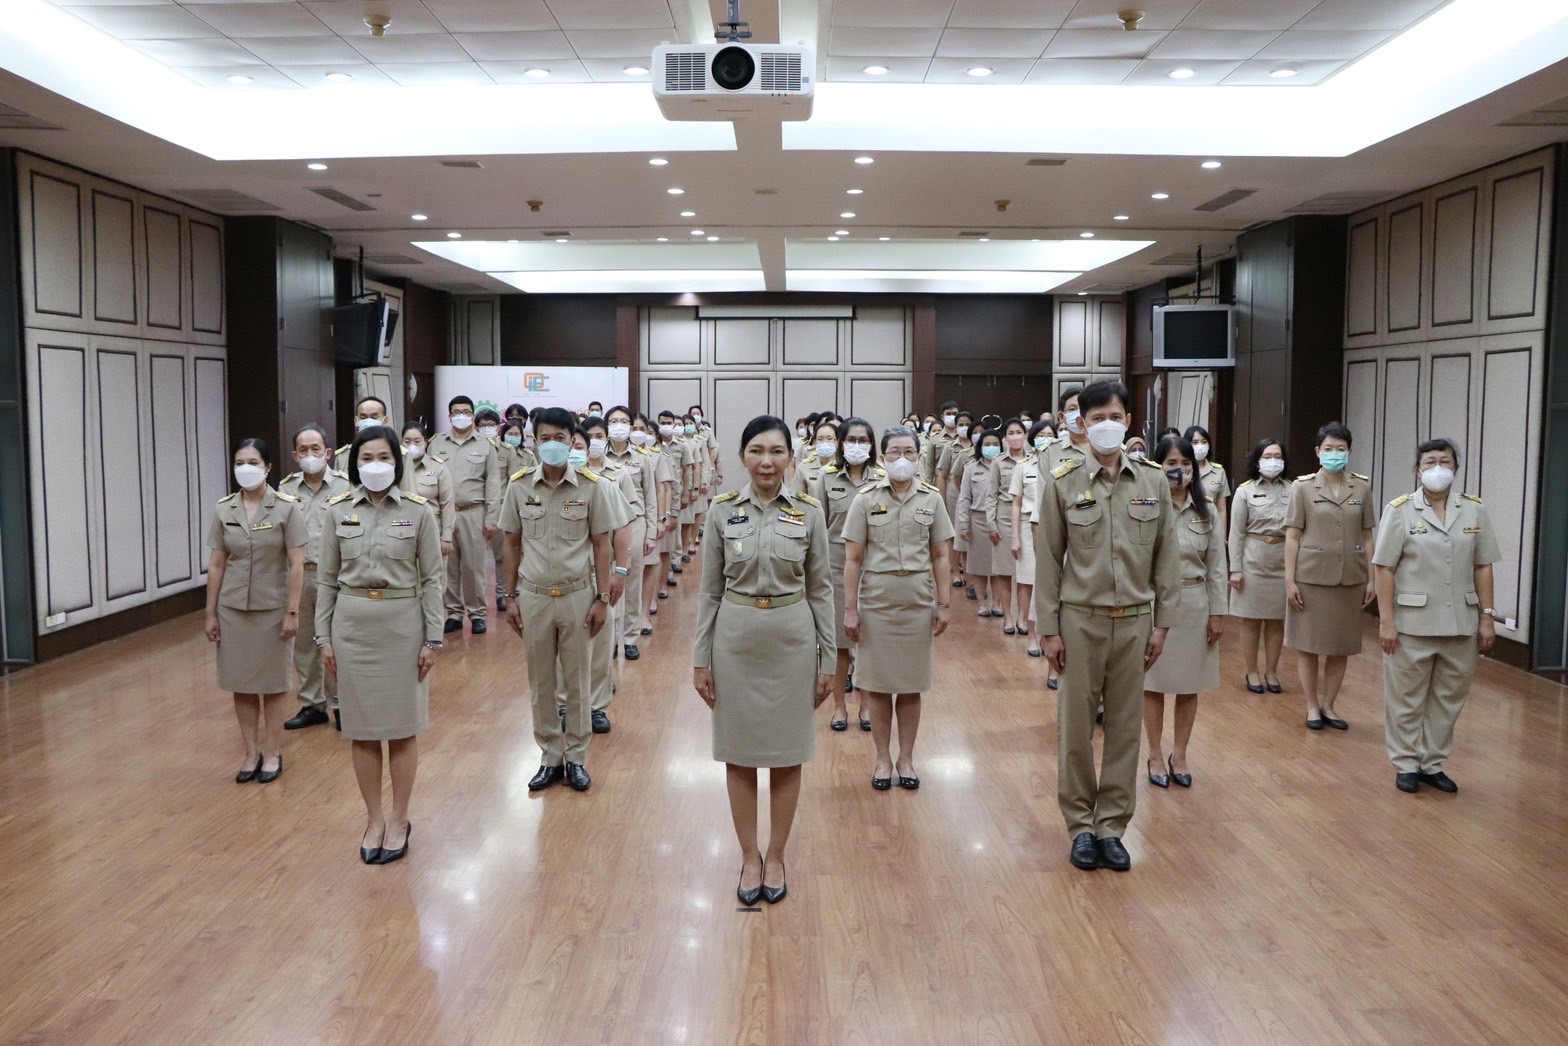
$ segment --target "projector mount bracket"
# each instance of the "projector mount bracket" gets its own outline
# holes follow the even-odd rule
[[[715,25],[715,37],[716,41],[735,43],[739,41],[751,39],[752,35],[747,22],[740,20],[740,0],[727,0],[727,21]]]

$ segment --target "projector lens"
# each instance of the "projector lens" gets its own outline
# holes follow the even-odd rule
[[[713,79],[719,87],[731,91],[741,90],[750,84],[756,73],[755,61],[747,50],[736,45],[721,49],[714,57],[711,68]]]

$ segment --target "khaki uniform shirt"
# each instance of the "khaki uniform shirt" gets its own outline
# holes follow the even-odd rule
[[[1202,484],[1204,492],[1210,504],[1219,505],[1232,494],[1229,478],[1222,465],[1206,460],[1198,466],[1198,479]]]
[[[938,476],[946,472],[948,485],[955,490],[961,485],[963,472],[969,462],[976,459],[975,449],[966,436],[964,439],[951,442],[943,451],[937,465]]]
[[[956,438],[940,427],[921,444],[921,454],[919,464],[919,478],[921,482],[934,483],[937,477],[938,465],[944,451]]]
[[[827,532],[823,513],[815,498],[781,488],[778,496],[763,502],[748,482],[737,490],[718,495],[707,518],[697,625],[693,653],[694,668],[711,668],[716,621],[723,608],[726,590],[751,599],[804,594],[813,614],[819,675],[833,673],[838,652]],[[759,633],[758,644],[783,638]]]
[[[965,465],[956,507],[955,530],[973,542],[989,539],[989,535],[998,529],[993,507],[995,503],[989,486],[993,475],[993,464],[975,458]]]
[[[1048,446],[1043,456],[1045,472],[1050,472],[1069,461],[1078,460],[1083,464],[1087,464],[1089,451],[1087,442],[1081,447],[1071,442],[1070,437],[1064,436]]]
[[[841,547],[844,543],[843,529],[853,499],[869,484],[885,478],[885,470],[880,466],[866,465],[863,469],[860,483],[856,485],[847,469],[840,469],[837,464],[824,467],[809,494],[819,502],[825,513],[830,544]]]
[[[1190,495],[1185,505],[1175,512],[1175,529],[1180,552],[1180,576],[1185,589],[1194,581],[1203,581],[1209,616],[1223,616],[1229,612],[1227,558],[1224,537],[1220,531],[1217,510],[1214,505],[1208,505],[1209,519],[1199,519]]]
[[[654,452],[659,456],[656,466],[658,470],[658,480],[662,482],[667,481],[672,483],[670,506],[672,516],[680,511],[684,487],[683,449],[680,444],[673,440],[669,442],[661,442]]]
[[[553,485],[544,478],[544,468],[533,468],[514,474],[508,486],[500,524],[502,531],[521,534],[522,555],[518,580],[540,587],[589,579],[593,568],[592,536],[612,532],[629,523],[629,513],[613,490],[611,483],[589,469],[565,469],[562,479]]]
[[[404,492],[418,494],[426,500],[438,519],[440,541],[452,542],[456,515],[453,486],[450,474],[444,465],[432,460],[426,454],[416,462],[405,456],[403,460],[403,480],[399,488]]]
[[[952,539],[955,532],[941,495],[933,485],[917,483],[911,485],[902,500],[894,493],[890,480],[884,478],[864,487],[852,503],[843,530],[844,539],[864,546],[862,569],[867,572],[886,573],[931,571],[932,565],[931,545]]]
[[[278,491],[293,496],[297,501],[304,520],[308,537],[305,554],[305,564],[315,564],[319,562],[319,553],[327,500],[348,490],[350,485],[345,474],[329,470],[324,471],[319,488],[313,493],[303,472],[292,473],[278,484]]]
[[[269,610],[287,606],[288,549],[305,547],[309,539],[305,519],[294,496],[267,488],[253,520],[247,519],[242,494],[236,493],[219,500],[207,542],[209,547],[224,553],[227,559],[218,601],[219,605],[245,611]]]
[[[1023,459],[1015,459],[1004,449],[1003,454],[990,463],[990,476],[989,487],[992,518],[1006,530],[1010,530],[1011,522],[1010,508],[1011,500],[1010,490],[1013,475],[1018,465],[1025,463],[1032,459],[1033,455],[1026,453]],[[1000,507],[1005,504],[1009,506],[1005,511]]]
[[[1129,607],[1153,603],[1154,627],[1169,627],[1180,600],[1181,556],[1168,480],[1156,464],[1131,462],[1123,453],[1114,467],[1106,468],[1092,455],[1080,465],[1070,460],[1041,478],[1037,512],[1035,612],[1040,635],[1060,635],[1060,609],[1063,604],[1104,608]]]
[[[635,525],[633,533],[639,541],[643,533],[646,507],[643,495],[634,478],[639,474],[636,466],[629,468],[619,462],[607,457],[601,463],[602,467],[590,469],[599,473],[602,479],[608,482],[621,500],[622,511],[626,518],[626,525]]]
[[[1036,516],[1039,504],[1039,489],[1041,477],[1046,471],[1040,454],[1035,454],[1016,464],[1012,471],[1009,488],[998,495],[999,501],[1010,505],[1016,500],[1021,499],[1020,516],[1021,523],[1038,523]],[[1011,509],[1008,508],[1009,526]]]
[[[1326,586],[1365,586],[1368,579],[1362,531],[1375,529],[1376,517],[1368,477],[1347,472],[1336,497],[1327,483],[1324,471],[1300,477],[1294,483],[1284,522],[1285,527],[1299,529],[1301,533],[1294,578],[1295,582]]]
[[[1424,488],[1389,502],[1378,528],[1373,564],[1394,570],[1395,605],[1393,609],[1395,625],[1400,634],[1428,636],[1472,636],[1478,631],[1481,609],[1474,582],[1475,568],[1501,561],[1495,530],[1479,497],[1450,492],[1444,521],[1437,518]]]
[[[438,433],[428,441],[426,456],[445,466],[450,475],[454,492],[454,506],[458,509],[484,505],[486,525],[494,525],[498,520],[505,479],[495,447],[487,440],[471,432],[465,439],[456,439],[449,433]]]
[[[791,485],[791,490],[797,493],[810,493],[821,478],[826,467],[837,467],[834,461],[824,462],[818,459],[814,450],[797,465]]]
[[[1263,548],[1270,544],[1283,544],[1285,518],[1292,496],[1293,483],[1283,478],[1261,479],[1244,482],[1235,492],[1229,516],[1229,561],[1231,570],[1258,576],[1277,576],[1277,565],[1265,568],[1260,565],[1263,561]]]
[[[654,540],[657,532],[658,518],[658,505],[655,457],[651,452],[628,443],[625,451],[617,453],[612,446],[606,449],[606,459],[617,463],[629,473],[642,510],[637,514],[643,519],[643,529],[635,533],[634,541]],[[642,550],[638,547],[634,559],[640,558]]]
[[[391,488],[378,506],[361,486],[328,500],[330,530],[324,532],[317,574],[317,608],[315,636],[329,637],[340,586],[364,589],[413,589],[421,604],[425,641],[440,642],[443,638],[443,593],[445,574],[439,534],[440,524],[422,497]]]
[[[538,462],[535,452],[522,446],[514,447],[501,441],[494,441],[492,445],[496,448],[498,467],[502,476],[507,477],[524,468],[537,466]]]

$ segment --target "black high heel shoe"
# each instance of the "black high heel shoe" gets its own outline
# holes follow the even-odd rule
[[[1167,757],[1167,768],[1169,772],[1169,779],[1180,787],[1189,788],[1192,786],[1192,777],[1190,773],[1179,773],[1174,771],[1173,762],[1173,757]]]
[[[243,769],[236,774],[235,779],[236,783],[248,783],[256,779],[257,774],[260,770],[262,762],[262,757],[258,754],[255,767],[250,769]]]
[[[381,846],[369,847],[363,846],[363,836],[360,850],[361,862],[367,865],[372,865],[380,863],[382,852]],[[384,840],[384,827],[383,829],[383,842]]]
[[[742,906],[750,908],[755,906],[763,894],[764,887],[760,885],[749,890],[742,887],[738,883],[736,894],[738,899]],[[745,862],[740,875],[744,876]]]
[[[269,783],[276,780],[280,776],[283,771],[283,759],[280,752],[278,759],[278,767],[272,771],[261,770],[262,760],[258,760],[256,779],[259,783]]]
[[[376,862],[383,865],[392,863],[405,857],[408,851],[412,828],[410,821],[404,834],[405,838],[402,846],[394,850],[383,847]]]
[[[770,905],[779,903],[786,897],[788,892],[787,881],[787,882],[776,889],[765,885],[762,888],[762,896]]]
[[[1157,774],[1148,768],[1146,762],[1146,772],[1149,783],[1154,786],[1164,789],[1169,788],[1170,782],[1170,778],[1168,774]]]

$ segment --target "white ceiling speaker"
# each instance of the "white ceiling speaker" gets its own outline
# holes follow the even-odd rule
[[[804,121],[811,117],[814,94],[815,57],[812,48],[796,45],[723,43],[708,45],[662,45],[653,52],[653,90],[663,116],[670,121],[714,121],[753,120]]]

